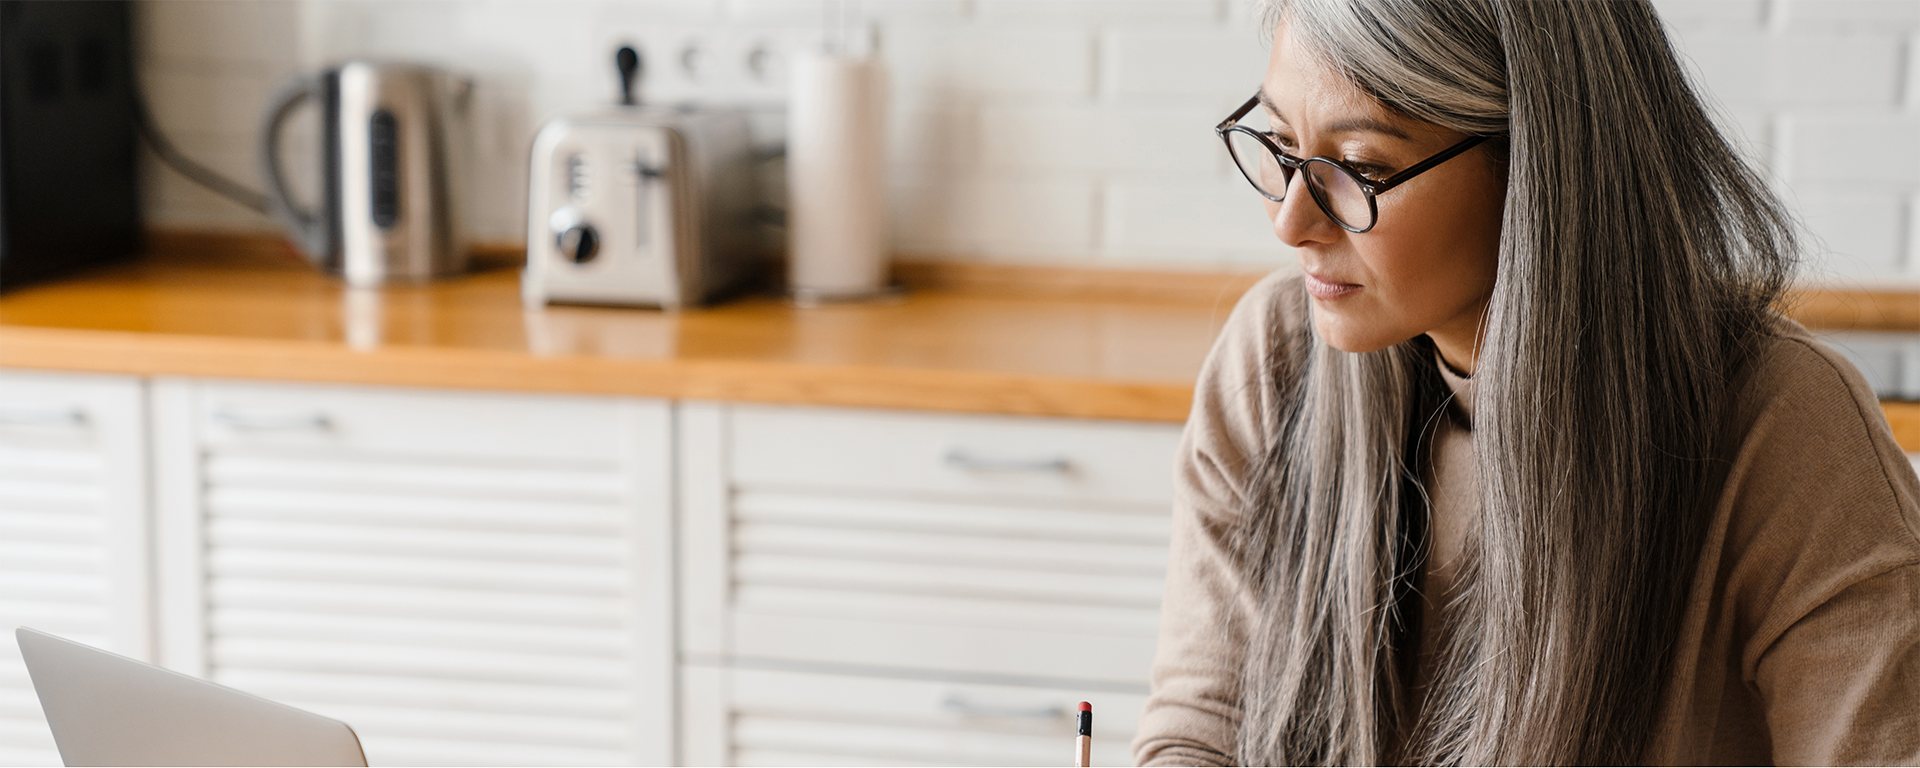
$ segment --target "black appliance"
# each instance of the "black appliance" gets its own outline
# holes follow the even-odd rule
[[[136,253],[142,245],[136,154],[136,103],[131,56],[131,3],[127,0],[66,1],[58,0],[0,0],[0,292]]]

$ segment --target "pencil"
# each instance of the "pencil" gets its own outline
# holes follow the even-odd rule
[[[1090,764],[1090,753],[1092,729],[1092,716],[1090,703],[1083,701],[1078,706],[1076,749],[1076,756],[1074,765],[1078,768],[1088,768]]]

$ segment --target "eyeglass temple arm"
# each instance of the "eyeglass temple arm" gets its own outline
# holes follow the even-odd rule
[[[1395,175],[1373,185],[1371,190],[1373,194],[1380,194],[1435,166],[1448,160],[1486,141],[1490,137],[1482,136],[1473,136]]]
[[[1217,125],[1215,129],[1217,133],[1224,133],[1258,105],[1259,101],[1258,93]]]

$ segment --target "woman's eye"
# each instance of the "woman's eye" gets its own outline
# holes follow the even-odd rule
[[[1264,134],[1278,146],[1285,150],[1290,151],[1294,151],[1294,144],[1290,138],[1280,134],[1271,132]]]
[[[1348,161],[1347,165],[1363,177],[1371,181],[1379,181],[1392,176],[1392,170],[1375,164]]]

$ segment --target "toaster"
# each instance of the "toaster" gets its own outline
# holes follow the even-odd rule
[[[754,218],[758,205],[748,121],[744,111],[632,107],[550,121],[537,134],[531,156],[527,261],[521,287],[528,307],[560,302],[673,308],[709,302],[757,276],[765,254]]]

